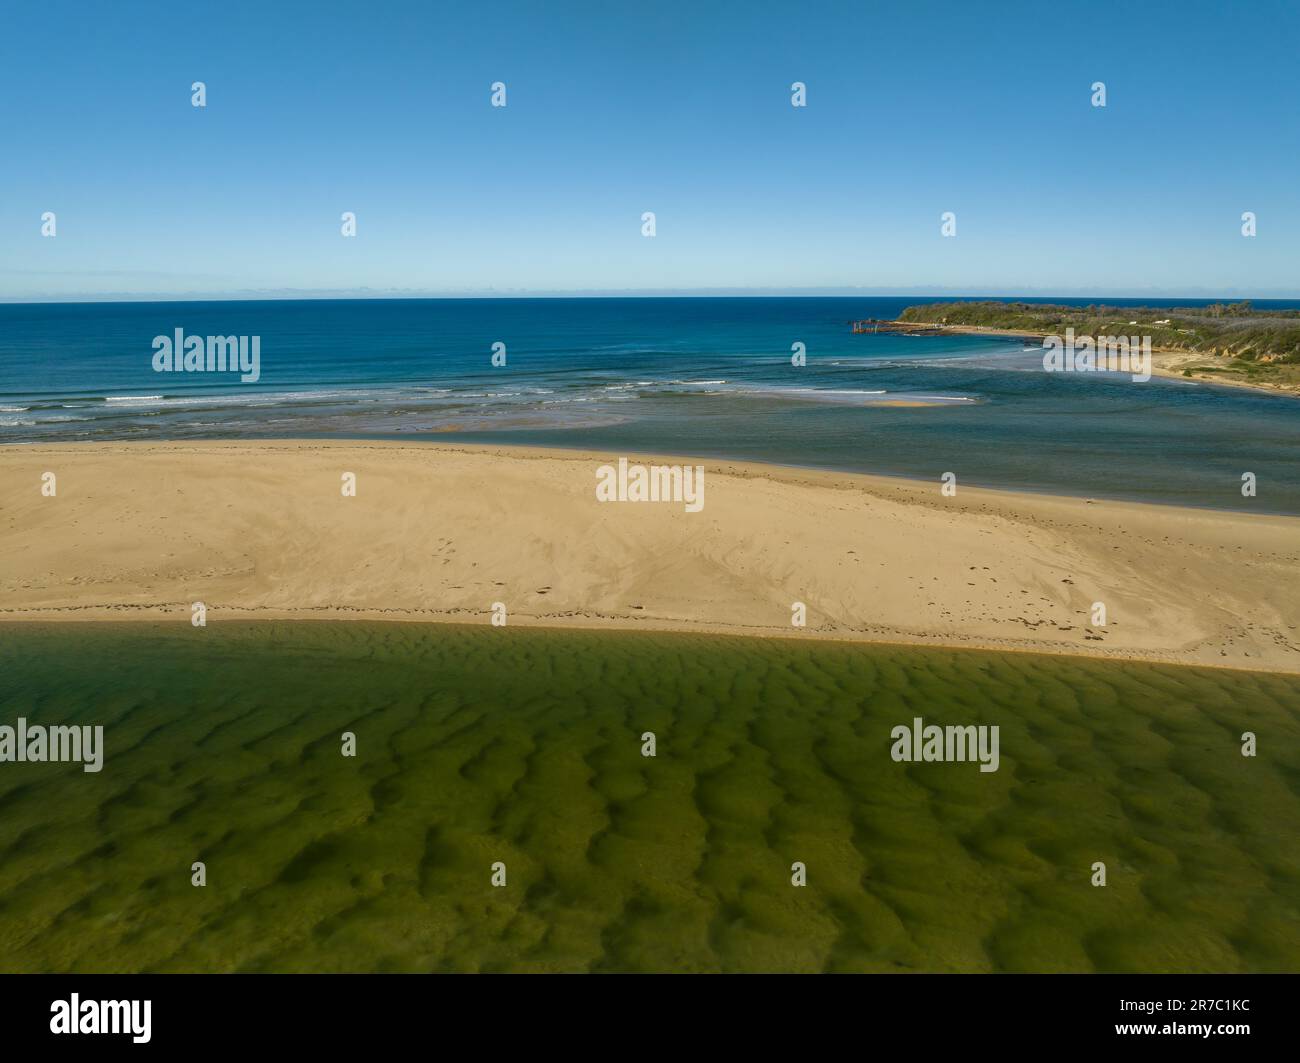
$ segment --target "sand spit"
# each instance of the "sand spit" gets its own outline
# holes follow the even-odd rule
[[[225,618],[380,619],[490,623],[493,602],[504,605],[509,625],[699,631],[1041,651],[1300,672],[1300,519],[971,489],[944,498],[940,484],[702,459],[664,458],[704,468],[707,504],[697,513],[675,503],[598,502],[597,469],[623,454],[394,442],[288,441],[48,445],[0,450],[0,619],[190,619],[193,602],[205,603],[209,624]],[[42,495],[43,473],[56,473],[57,495]],[[796,601],[806,605],[806,627],[791,626]],[[340,491],[344,472],[357,476],[354,498]],[[1105,606],[1106,626],[1094,622],[1095,602]]]

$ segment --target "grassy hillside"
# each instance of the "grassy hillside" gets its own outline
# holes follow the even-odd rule
[[[933,303],[908,307],[900,317],[902,321],[1060,334],[1072,326],[1077,334],[1099,335],[1126,334],[1151,335],[1153,347],[1202,353],[1209,355],[1263,363],[1300,364],[1300,311],[1255,311],[1248,302],[1193,308],[1116,307],[1101,305],[1079,307],[1012,302],[982,301]]]

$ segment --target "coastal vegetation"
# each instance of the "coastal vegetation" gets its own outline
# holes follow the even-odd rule
[[[1073,306],[1007,301],[968,301],[911,305],[898,318],[906,324],[935,324],[956,332],[966,330],[1037,335],[1062,335],[1072,327],[1076,335],[1130,335],[1136,330],[1150,338],[1155,351],[1189,356],[1168,367],[1190,376],[1220,377],[1241,382],[1294,387],[1300,385],[1300,310],[1256,309],[1251,302],[1220,303],[1199,307],[1123,307],[1100,304]]]

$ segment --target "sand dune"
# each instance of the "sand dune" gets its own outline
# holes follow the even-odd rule
[[[510,624],[705,631],[1038,650],[1300,672],[1300,519],[1027,495],[962,488],[950,499],[931,483],[705,460],[706,505],[694,514],[679,503],[599,503],[595,469],[619,454],[376,442],[116,443],[15,447],[0,451],[0,619],[189,618],[193,601],[207,604],[210,624],[225,618],[388,618],[488,623],[492,602],[504,603]],[[791,627],[792,602],[807,604],[807,627]],[[342,473],[356,473],[356,497],[340,493]],[[41,476],[56,473],[57,496],[42,496]],[[1092,623],[1095,602],[1105,603],[1107,626]]]

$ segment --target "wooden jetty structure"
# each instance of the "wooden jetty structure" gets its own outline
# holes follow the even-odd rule
[[[943,331],[940,326],[931,324],[915,324],[894,320],[868,318],[849,321],[853,334],[864,334],[885,333],[914,335],[931,334],[938,334]]]

